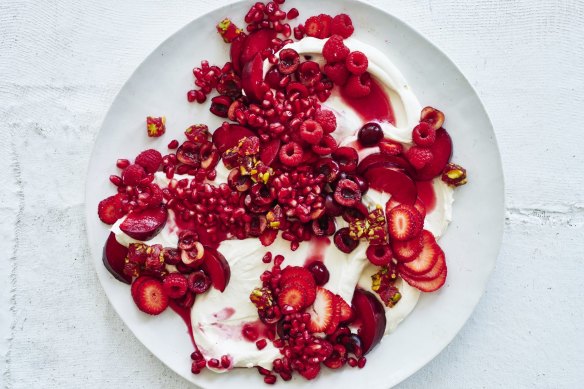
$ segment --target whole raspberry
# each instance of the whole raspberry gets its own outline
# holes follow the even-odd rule
[[[343,38],[339,35],[332,35],[323,46],[322,54],[327,62],[332,63],[344,61],[349,54],[350,50],[344,43]]]
[[[307,36],[316,37],[320,37],[322,29],[321,23],[320,22],[316,16],[312,16],[307,19],[304,25],[305,32]]]
[[[346,14],[339,14],[334,17],[331,27],[332,34],[337,34],[341,36],[346,39],[352,35],[354,31],[354,27],[351,18]]]
[[[303,156],[303,152],[302,148],[298,143],[294,142],[290,142],[282,146],[279,152],[279,156],[280,160],[284,165],[292,167],[294,166],[298,166],[302,161]]]
[[[148,149],[140,153],[135,159],[135,163],[143,167],[147,173],[153,173],[157,171],[160,166],[162,162],[162,157],[161,153],[156,150],[152,149]]]
[[[323,130],[327,134],[331,133],[335,131],[337,127],[336,115],[332,112],[333,111],[320,109],[316,111],[314,119],[316,121],[321,125]]]
[[[319,38],[324,39],[330,37],[332,29],[333,17],[327,14],[321,14],[317,16],[317,19],[320,24],[320,33],[318,37]]]
[[[137,164],[132,164],[123,170],[122,174],[123,184],[133,186],[139,183],[146,173],[143,167]]]
[[[348,70],[353,74],[359,75],[363,74],[367,71],[368,67],[368,60],[367,56],[363,53],[359,51],[354,51],[349,54],[346,59],[345,63]]]
[[[305,120],[300,127],[300,138],[306,142],[310,144],[318,144],[322,138],[324,134],[323,128],[317,121],[313,120]]]
[[[169,297],[173,299],[177,299],[183,297],[186,293],[188,289],[188,282],[186,277],[180,273],[170,273],[164,278],[163,283],[163,288]]]
[[[422,122],[413,129],[412,134],[413,141],[419,146],[424,147],[428,147],[435,143],[436,135],[436,131],[430,123]]]
[[[312,149],[315,154],[322,156],[330,154],[336,150],[338,146],[335,139],[330,135],[326,133],[318,144],[312,146]]]
[[[351,75],[348,80],[344,88],[344,93],[350,97],[357,98],[368,96],[371,92],[371,77],[369,73],[365,73],[361,75]]]
[[[413,167],[417,169],[421,169],[433,160],[433,156],[432,152],[428,149],[416,146],[412,146],[406,153],[406,157]]]
[[[324,67],[324,72],[327,77],[335,84],[339,86],[343,86],[345,85],[350,74],[346,67],[345,62],[340,62],[332,64],[326,64]]]

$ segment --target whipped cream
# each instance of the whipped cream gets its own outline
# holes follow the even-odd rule
[[[243,325],[252,325],[261,332],[262,326],[255,307],[248,298],[252,290],[261,285],[260,275],[273,265],[263,263],[261,259],[268,250],[274,255],[280,254],[285,256],[284,266],[302,266],[311,261],[311,257],[317,250],[330,274],[330,281],[324,286],[350,303],[356,285],[371,292],[371,277],[378,269],[366,260],[367,243],[363,242],[350,254],[341,253],[332,242],[321,249],[315,250],[315,245],[324,245],[322,239],[302,243],[295,252],[290,251],[290,243],[279,236],[271,246],[265,248],[257,238],[241,240],[228,240],[221,243],[218,249],[231,266],[231,278],[228,286],[223,293],[211,287],[207,293],[198,296],[191,312],[193,335],[199,348],[207,358],[219,358],[228,354],[234,367],[249,367],[258,366],[271,369],[273,360],[281,356],[279,352],[269,341],[264,350],[258,350],[255,343],[247,340],[242,336]],[[348,38],[344,43],[353,51],[357,50],[366,54],[369,60],[369,71],[384,88],[390,100],[394,112],[395,124],[379,122],[385,137],[402,143],[407,147],[412,144],[411,129],[418,124],[421,106],[399,70],[382,52],[353,38]],[[338,94],[334,93],[323,105],[336,114],[338,129],[332,134],[341,146],[356,145],[358,131],[365,122]],[[452,218],[453,190],[438,178],[432,181],[436,202],[435,206],[426,216],[424,228],[430,231],[438,238],[443,234]],[[394,330],[413,310],[420,296],[420,291],[398,278],[396,285],[403,297],[393,308],[385,308],[387,321],[386,334]],[[308,37],[284,47],[305,55],[311,55],[316,62],[324,63],[321,53],[325,40]],[[150,244],[161,244],[166,247],[177,247],[178,239],[174,213],[170,210],[167,224],[157,236],[145,243]],[[363,203],[372,209],[379,205],[384,208],[391,195],[371,189],[363,197]],[[119,227],[125,218],[115,223],[111,229],[119,243],[126,246],[137,241],[124,234]],[[220,162],[217,167],[217,177],[213,184],[226,183],[229,172]],[[171,181],[161,172],[156,172],[154,182],[163,188]],[[380,152],[378,146],[358,149],[360,160],[372,153]],[[192,179],[187,175],[174,175],[175,180]],[[337,218],[338,229],[347,225],[341,218]],[[264,74],[272,66],[266,61],[264,65]]]

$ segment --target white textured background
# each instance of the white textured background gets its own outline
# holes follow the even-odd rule
[[[0,178],[4,184],[0,197],[0,385],[7,388],[58,387],[112,387],[149,388],[186,386],[186,382],[170,371],[140,345],[110,307],[96,278],[88,253],[83,220],[85,172],[92,144],[103,118],[118,89],[144,57],[165,38],[201,13],[229,2],[225,0],[148,1],[0,0]],[[371,0],[372,4],[383,7],[415,27],[440,47],[456,62],[478,91],[492,119],[502,154],[506,179],[507,217],[503,247],[487,292],[466,326],[446,350],[399,388],[578,388],[584,385],[584,73],[584,2],[565,0],[473,0]]]

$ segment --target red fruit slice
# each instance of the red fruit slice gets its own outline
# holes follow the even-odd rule
[[[334,333],[337,329],[340,323],[341,305],[341,301],[342,299],[337,295],[334,296],[333,307],[333,314],[331,318],[331,321],[328,327],[325,332],[328,336]]]
[[[155,279],[148,279],[141,282],[140,283],[135,290],[134,301],[141,311],[150,315],[157,315],[163,312],[168,307],[169,299],[165,292],[164,293],[162,282]]]
[[[292,314],[298,312],[306,306],[305,292],[302,288],[297,285],[288,285],[279,292],[278,299],[278,304],[283,313],[288,314]]]
[[[443,270],[439,276],[431,280],[417,280],[410,277],[405,274],[401,275],[404,280],[409,284],[414,287],[424,292],[433,292],[441,288],[444,284],[446,280],[447,274],[447,269],[445,266]]]
[[[230,58],[234,71],[240,76],[242,69],[241,57],[247,37],[241,34],[231,43],[230,50]]]
[[[308,325],[308,329],[313,333],[325,332],[330,326],[333,320],[333,316],[335,312],[335,295],[328,290],[320,287],[316,288],[316,298],[311,308],[307,310],[311,315],[311,319]]]
[[[386,319],[384,307],[372,293],[360,289],[356,289],[353,297],[352,304],[354,315],[353,322],[358,329],[358,334],[362,341],[362,348],[364,355],[375,347],[379,342],[383,336],[386,326]]]
[[[117,280],[129,284],[131,283],[132,278],[124,273],[123,271],[128,250],[126,247],[118,243],[113,232],[111,232],[108,237],[104,246],[102,259],[105,267]]]
[[[348,321],[352,318],[353,314],[353,312],[350,305],[341,297],[337,295],[339,306],[339,321],[342,322]]]
[[[98,216],[103,223],[110,224],[114,224],[117,220],[123,216],[122,201],[122,196],[118,194],[117,195],[111,196],[101,201],[98,205]]]
[[[129,236],[137,240],[148,241],[158,234],[165,225],[168,217],[168,212],[165,206],[161,206],[156,208],[150,208],[145,210],[132,212],[126,218],[120,225],[120,229]]]
[[[426,273],[419,275],[414,274],[407,271],[407,269],[402,267],[401,274],[405,274],[408,278],[420,281],[429,281],[439,277],[446,267],[445,255],[443,251],[438,247],[438,255],[437,260],[431,270]]]
[[[213,143],[222,155],[226,150],[236,146],[242,138],[253,136],[256,136],[252,131],[245,127],[240,126],[238,125],[232,124],[228,126],[221,126],[215,130],[212,137]]]
[[[399,168],[403,169],[410,175],[414,175],[414,170],[408,161],[404,158],[399,156],[391,155],[380,153],[375,153],[369,155],[362,160],[359,164],[357,168],[357,172],[360,176],[367,170],[372,167],[378,166],[382,166]]]
[[[214,288],[222,292],[224,291],[230,280],[231,273],[229,264],[223,255],[217,251],[211,248],[205,247],[204,259],[201,267],[211,279]]]
[[[393,240],[392,242],[392,246],[394,257],[400,262],[410,262],[416,259],[421,252],[423,247],[422,236],[421,235],[412,239],[403,241]]]
[[[267,29],[263,29],[254,32],[248,35],[242,43],[240,59],[240,64],[242,68],[245,68],[246,64],[250,62],[259,53],[270,47],[273,39],[276,38],[276,31]]]
[[[134,300],[137,296],[137,292],[141,284],[145,281],[154,279],[153,277],[145,276],[140,276],[133,281],[131,285],[131,295]]]
[[[260,236],[259,238],[262,245],[266,247],[271,245],[275,240],[277,236],[278,232],[278,230],[272,229],[266,229]]]
[[[242,87],[247,97],[256,101],[261,101],[266,90],[263,80],[263,61],[260,54],[257,54],[252,60],[246,63],[243,67],[241,81]]]
[[[392,209],[387,215],[388,230],[391,237],[395,240],[409,240],[419,235],[423,227],[423,220],[419,212],[411,205],[402,204]]]
[[[422,250],[416,259],[410,262],[405,263],[402,265],[404,270],[409,274],[418,276],[429,272],[434,266],[438,260],[439,255],[442,251],[436,243],[435,239],[431,232],[424,230],[422,233],[422,242],[423,246]]]
[[[269,166],[273,163],[277,156],[280,148],[281,143],[279,139],[273,139],[263,144],[262,143],[260,153],[260,159],[264,164]]]
[[[414,182],[403,170],[394,170],[396,169],[380,166],[382,167],[371,167],[363,174],[364,178],[369,181],[370,188],[383,192],[390,193],[395,200],[403,204],[413,205],[417,198],[417,189]]]
[[[313,280],[312,283],[306,279],[297,278],[293,279],[287,281],[284,287],[294,286],[299,288],[304,291],[305,295],[305,303],[304,307],[308,306],[314,303],[316,296],[316,287]]]
[[[303,267],[295,266],[288,266],[282,270],[280,281],[280,286],[285,287],[288,282],[297,279],[301,280],[314,288],[316,285],[314,278],[311,272],[307,269]]]
[[[452,142],[451,138],[446,130],[441,128],[436,131],[436,139],[433,145],[429,147],[429,149],[433,155],[433,159],[421,169],[417,171],[415,176],[416,180],[421,181],[429,180],[440,175],[447,164],[450,160],[452,153]]]

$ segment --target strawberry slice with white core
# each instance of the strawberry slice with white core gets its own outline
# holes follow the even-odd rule
[[[429,272],[434,266],[438,260],[440,253],[443,253],[439,246],[437,245],[434,237],[431,232],[424,230],[422,233],[422,242],[423,246],[422,250],[416,259],[410,262],[404,263],[402,265],[406,272],[412,275],[421,275]]]
[[[392,248],[395,259],[399,262],[405,263],[410,262],[416,259],[421,252],[423,247],[422,234],[412,239],[404,241],[398,241],[396,240],[392,241]]]
[[[141,311],[150,315],[157,315],[163,312],[168,307],[169,299],[164,291],[162,283],[156,279],[148,279],[139,283],[134,294],[134,300],[137,306]]]
[[[341,297],[337,295],[338,302],[340,310],[339,311],[339,321],[342,322],[348,321],[352,318],[353,314],[351,306]]]
[[[413,238],[419,234],[423,227],[423,219],[415,207],[410,205],[402,204],[390,210],[387,216],[389,233],[394,240],[408,240]]]
[[[417,275],[409,272],[401,265],[399,268],[401,274],[406,274],[406,276],[412,279],[420,281],[429,281],[439,277],[446,267],[445,256],[443,251],[440,248],[438,251],[438,258],[431,270],[426,273]]]
[[[439,276],[431,280],[424,280],[414,279],[404,273],[401,274],[401,276],[407,283],[416,288],[424,292],[433,292],[441,288],[444,284],[446,280],[447,274],[447,269],[445,266]]]
[[[320,287],[316,288],[316,297],[312,306],[306,311],[311,314],[311,319],[308,325],[308,329],[313,333],[320,333],[325,332],[330,328],[334,318],[333,317],[335,313],[335,295],[328,290]]]
[[[328,336],[329,335],[335,332],[340,323],[341,303],[342,298],[340,296],[336,295],[334,297],[333,313],[330,324],[326,330],[325,332]]]
[[[278,304],[280,308],[285,314],[289,314],[296,313],[302,309],[306,306],[305,301],[306,292],[298,285],[289,285],[280,291],[278,298]]]

